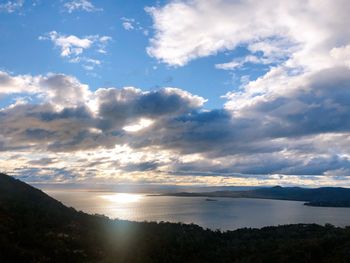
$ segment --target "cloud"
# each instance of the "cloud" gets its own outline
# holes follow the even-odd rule
[[[262,64],[266,65],[271,64],[275,61],[273,61],[269,59],[259,57],[251,55],[241,58],[235,59],[230,62],[219,64],[217,64],[216,63],[215,68],[225,70],[233,70],[237,68],[241,68],[243,66],[248,63],[257,64]]]
[[[42,37],[38,38],[41,40],[45,40],[50,39],[55,45],[61,49],[61,56],[64,57],[68,57],[72,55],[79,55],[86,49],[90,48],[93,42],[91,39],[87,38],[80,38],[73,35],[68,36],[62,35],[58,33],[55,31],[51,31],[48,35],[47,37]]]
[[[33,84],[34,80],[32,76],[28,75],[11,76],[7,73],[2,71],[0,71],[0,95],[3,94],[24,93],[31,93],[36,92],[38,88]]]
[[[345,66],[350,67],[350,45],[345,46],[337,47],[331,49],[330,54],[336,61],[338,63]]]
[[[65,10],[66,9],[68,13],[71,13],[75,11],[81,11],[92,12],[101,11],[104,9],[95,7],[89,0],[75,0],[71,1],[67,1],[64,5]]]
[[[346,100],[349,96],[349,87],[350,83],[349,72],[349,68],[343,67],[334,67],[336,68],[325,69],[317,72],[294,77],[286,76],[283,70],[277,69],[262,77],[246,85],[243,92],[233,92],[227,95],[229,100],[226,104],[226,108],[231,111],[233,115],[242,118],[258,118],[266,123],[265,128],[272,127],[267,132],[271,134],[283,133],[283,137],[289,134],[316,133],[330,131],[336,131],[343,128],[348,129],[345,119],[347,118],[347,109],[350,107]]]
[[[102,118],[100,124],[102,129],[107,130],[114,129],[117,127],[133,124],[135,122],[139,122],[141,118],[153,120],[164,116],[168,117],[187,112],[200,108],[206,100],[198,96],[195,96],[185,91],[174,88],[163,88],[158,91],[146,92],[131,87],[127,87],[122,89],[100,89],[95,92],[97,100],[98,110],[99,116]]]
[[[146,34],[146,37],[149,33],[148,29],[141,25],[140,22],[137,21],[133,18],[122,17],[121,19],[123,28],[128,31],[142,31],[145,36]]]
[[[227,96],[226,108],[211,110],[204,109],[205,99],[177,88],[164,88],[153,91],[143,91],[134,87],[116,88],[101,88],[93,91],[73,77],[61,74],[49,74],[45,76],[13,75],[2,73],[2,82],[11,85],[12,94],[22,95],[24,83],[32,88],[27,91],[28,96],[36,97],[36,100],[7,106],[0,111],[0,149],[8,155],[6,167],[17,167],[11,160],[13,154],[22,156],[23,160],[17,157],[13,159],[22,164],[25,175],[33,165],[32,156],[33,152],[44,154],[36,159],[50,156],[56,162],[36,162],[35,165],[46,171],[57,171],[70,166],[66,180],[88,179],[83,174],[89,174],[89,180],[100,178],[125,181],[132,180],[160,181],[165,180],[200,180],[203,176],[218,183],[246,180],[252,183],[262,180],[266,183],[279,182],[302,184],[321,181],[326,184],[335,180],[345,180],[350,167],[350,128],[349,123],[350,69],[343,66],[326,69],[291,79],[280,69],[249,83],[241,93],[232,93]],[[278,87],[288,80],[283,89],[271,88],[268,81],[272,79]],[[53,173],[57,180],[65,181],[62,173]],[[265,83],[267,91],[260,92]]]
[[[243,57],[234,58],[232,61],[224,63],[216,64],[214,68],[225,70],[232,70],[239,69],[249,64],[253,64],[274,66],[282,63],[288,60],[291,56],[293,51],[295,51],[296,47],[284,38],[278,39],[277,37],[272,39],[265,39],[262,41],[257,41],[248,45],[247,50],[252,53]]]
[[[53,105],[58,109],[61,109],[66,107],[84,105],[82,104],[88,103],[91,92],[88,86],[81,83],[75,78],[71,76],[62,74],[54,74],[50,73],[45,76],[37,75],[39,76],[23,75],[12,76],[8,73],[0,71],[0,94],[9,95],[17,95],[22,96],[24,93],[30,97],[36,97],[43,102]],[[26,104],[26,101],[21,100],[19,105]]]
[[[134,22],[135,24],[135,19],[130,18],[126,18],[125,17],[121,18],[122,21],[122,25],[124,29],[128,31],[130,30],[134,30],[135,29]]]
[[[89,99],[89,96],[91,96],[91,92],[87,85],[82,84],[74,77],[61,74],[48,74],[48,75],[39,79],[38,84],[41,90],[43,96],[46,101],[61,108],[84,105]]]
[[[56,47],[60,49],[60,53],[61,57],[68,58],[70,63],[83,63],[83,67],[89,70],[93,69],[96,65],[102,65],[100,60],[83,56],[84,51],[93,49],[96,53],[100,53],[105,54],[107,45],[113,39],[108,36],[103,36],[95,35],[87,36],[80,38],[74,35],[67,35],[61,34],[55,31],[52,31],[47,34],[39,37],[39,40],[50,40]]]
[[[125,144],[130,130],[126,127],[133,127],[143,119],[148,119],[155,123],[166,116],[174,116],[195,110],[201,107],[206,100],[202,98],[176,88],[164,88],[157,91],[145,92],[131,87],[119,89],[114,88],[104,89],[99,89],[93,92],[85,85],[81,83],[74,77],[61,74],[47,74],[49,75],[31,77],[30,83],[34,87],[30,95],[39,99],[40,104],[22,103],[3,108],[0,112],[0,117],[2,125],[1,132],[6,138],[12,138],[8,143],[14,145],[27,145],[26,147],[42,148],[43,150],[58,151],[68,151],[90,149],[97,147],[112,148],[118,143]],[[6,75],[7,81],[20,80],[21,76]],[[147,125],[143,125],[141,129],[149,127]],[[22,78],[29,78],[28,75]]]
[[[197,58],[212,55],[227,50],[233,50],[240,45],[247,45],[252,52],[262,52],[268,59],[283,50],[289,50],[294,47],[290,64],[302,64],[312,67],[316,67],[329,60],[329,52],[333,45],[340,41],[347,45],[350,36],[347,32],[344,21],[348,21],[347,11],[348,2],[343,0],[332,1],[328,0],[320,2],[315,0],[303,1],[283,2],[275,0],[253,1],[226,1],[222,0],[212,1],[171,1],[164,6],[147,8],[146,11],[153,17],[155,34],[151,40],[147,52],[152,56],[163,62],[173,66],[182,66]]]
[[[96,40],[97,37],[97,46],[98,48],[97,52],[105,54],[106,53],[106,48],[109,43],[110,42],[112,41],[112,37],[108,36],[101,36],[101,37],[97,35],[98,36],[94,36],[95,40]]]
[[[22,8],[24,4],[25,1],[23,0],[17,0],[13,1],[8,1],[5,3],[0,4],[0,12],[13,13]]]

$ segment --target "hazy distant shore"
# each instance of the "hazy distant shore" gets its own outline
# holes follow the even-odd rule
[[[204,192],[199,193],[189,192],[167,193],[158,195],[163,196],[190,197],[223,198],[243,198],[266,199],[290,201],[299,201],[306,202],[303,204],[307,206],[324,207],[350,207],[350,189],[346,188],[330,187],[326,187],[311,189],[296,187],[288,187],[274,186],[276,187],[254,189],[243,191],[226,191]]]

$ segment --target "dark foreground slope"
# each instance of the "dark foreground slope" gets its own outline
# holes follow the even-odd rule
[[[242,229],[234,231],[224,232],[205,230],[195,225],[191,225],[164,223],[138,223],[108,219],[100,216],[94,216],[85,214],[66,207],[42,192],[8,176],[0,174],[0,262],[270,262],[350,262],[350,228],[336,228],[329,225],[324,227],[316,225],[291,225],[259,229]]]
[[[239,191],[217,191],[213,192],[191,193],[184,192],[180,193],[176,193],[166,194],[164,195],[179,196],[192,196],[215,197],[244,198],[250,198],[271,199],[282,200],[305,201],[305,205],[314,206],[337,207],[350,207],[350,188],[332,187],[324,187],[313,189],[304,188],[298,187],[288,187],[274,186],[276,187],[259,188],[251,190]]]

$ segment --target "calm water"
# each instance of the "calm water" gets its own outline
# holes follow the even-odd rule
[[[166,221],[173,222],[194,223],[206,228],[226,230],[231,230],[244,227],[259,227],[283,224],[302,223],[316,223],[321,224],[330,223],[339,226],[350,225],[350,208],[332,208],[312,207],[304,206],[303,202],[272,200],[252,199],[238,198],[240,199],[222,198],[216,198],[216,202],[207,201],[202,197],[182,197],[148,196],[145,194],[130,194],[98,192],[76,191],[58,191],[46,190],[44,191],[64,204],[85,212],[103,214],[112,218],[116,218],[137,221]]]

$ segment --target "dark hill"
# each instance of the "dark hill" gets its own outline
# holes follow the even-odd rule
[[[54,199],[49,196],[43,192],[9,176],[0,173],[0,208],[9,208],[7,207],[10,203],[12,208],[18,208],[23,213],[36,213],[41,216],[41,219],[45,220],[45,217],[52,218],[58,218],[62,221],[64,215],[69,214],[75,210],[68,208],[61,203]]]
[[[350,262],[350,228],[339,228],[329,225],[325,226],[300,224],[275,227],[267,227],[260,229],[242,229],[224,232],[207,230],[195,225],[163,223],[138,223],[116,220],[111,220],[105,217],[86,214],[64,206],[41,191],[3,174],[0,174],[0,262],[124,262],[256,262],[267,263],[280,262]]]

